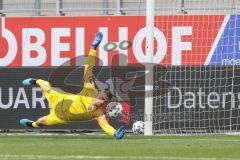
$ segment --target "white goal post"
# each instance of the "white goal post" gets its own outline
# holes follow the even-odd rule
[[[152,122],[153,102],[153,64],[152,66],[153,62],[154,42],[154,0],[147,0],[146,3],[146,52],[147,58],[145,68],[145,78],[145,117],[144,115],[145,122],[144,135],[151,135],[153,134],[152,127]]]

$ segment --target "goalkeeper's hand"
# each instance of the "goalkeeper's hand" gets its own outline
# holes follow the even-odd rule
[[[122,126],[117,130],[115,131],[114,136],[118,139],[122,139],[124,137],[125,133],[125,128],[126,127]]]
[[[99,45],[100,44],[103,37],[103,34],[100,32],[98,32],[98,33],[95,37],[92,43],[92,47],[91,48],[95,50],[96,50]]]

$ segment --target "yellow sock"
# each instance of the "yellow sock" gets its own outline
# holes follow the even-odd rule
[[[41,127],[37,125],[36,122],[33,122],[32,125],[34,128],[38,128]]]

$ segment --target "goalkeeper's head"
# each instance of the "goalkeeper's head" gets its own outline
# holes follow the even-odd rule
[[[99,91],[97,97],[96,95],[97,102],[97,106],[101,106],[106,105],[111,102],[113,95],[110,91],[109,89],[104,89]]]

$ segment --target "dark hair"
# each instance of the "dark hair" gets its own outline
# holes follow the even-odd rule
[[[105,93],[109,100],[110,102],[111,100],[113,96],[113,95],[107,87],[105,90],[104,88],[104,93]]]

